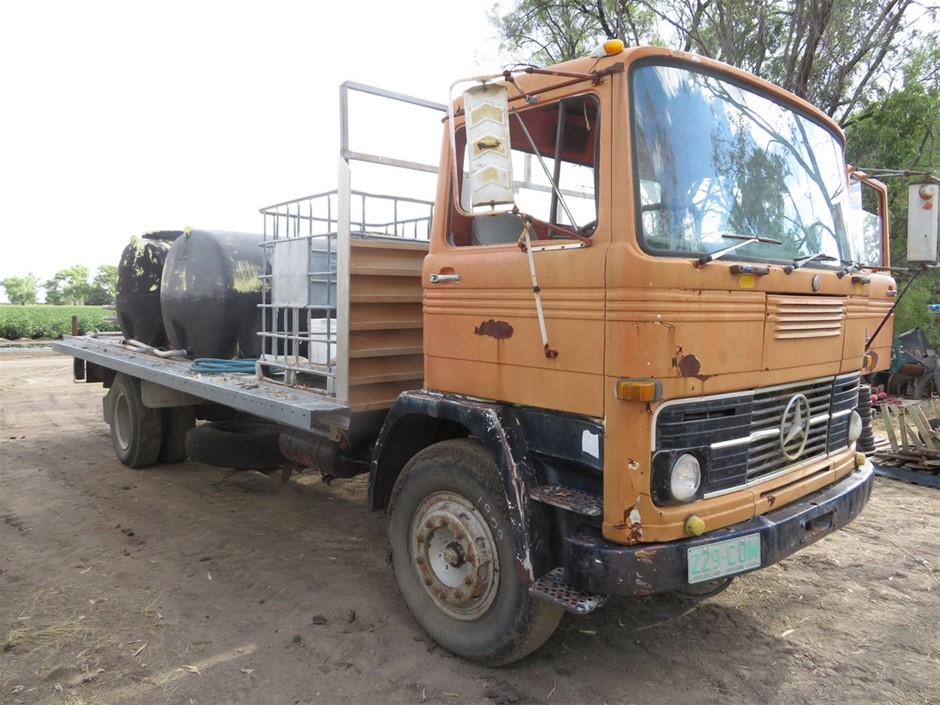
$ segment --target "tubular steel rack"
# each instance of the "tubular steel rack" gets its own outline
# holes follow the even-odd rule
[[[279,203],[260,209],[264,220],[263,240],[264,262],[262,296],[262,352],[257,365],[258,377],[283,377],[284,383],[317,389],[346,404],[349,397],[349,325],[351,240],[363,239],[428,241],[433,213],[433,201],[398,196],[374,194],[352,190],[351,161],[361,161],[399,169],[436,173],[437,167],[349,149],[349,91],[356,91],[446,113],[445,105],[347,81],[340,86],[341,140],[338,189]]]

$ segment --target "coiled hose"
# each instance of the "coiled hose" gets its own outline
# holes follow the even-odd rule
[[[224,373],[255,373],[256,365],[257,360],[253,358],[235,359],[203,358],[196,358],[189,369],[196,372],[215,374]]]

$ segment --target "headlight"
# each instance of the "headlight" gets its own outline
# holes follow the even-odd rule
[[[687,502],[694,498],[699,488],[701,480],[701,474],[700,463],[694,455],[684,454],[677,458],[672,468],[670,476],[670,491],[674,499],[681,502]]]
[[[848,437],[849,443],[854,443],[861,435],[863,428],[863,422],[860,415],[856,410],[851,412],[848,428]]]

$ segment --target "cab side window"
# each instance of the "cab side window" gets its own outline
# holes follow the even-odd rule
[[[879,195],[875,188],[864,182],[851,177],[850,181],[851,223],[850,233],[853,246],[853,258],[862,265],[881,266],[886,265],[886,259],[883,251],[882,230],[884,226]]]

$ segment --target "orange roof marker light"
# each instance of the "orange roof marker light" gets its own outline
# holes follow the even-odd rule
[[[609,39],[594,49],[589,56],[592,58],[601,58],[607,56],[611,56],[619,54],[624,51],[624,42],[619,39]]]

